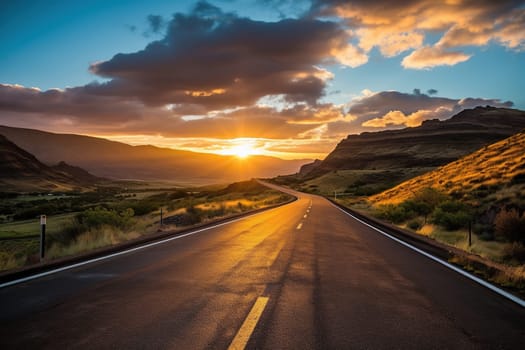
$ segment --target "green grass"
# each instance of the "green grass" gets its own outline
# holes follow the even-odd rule
[[[288,201],[291,197],[263,186],[254,181],[248,181],[229,185],[219,185],[185,189],[175,188],[160,188],[140,183],[141,188],[109,188],[99,191],[80,195],[81,204],[78,212],[66,213],[47,217],[46,233],[48,238],[46,258],[51,259],[76,254],[118,243],[144,235],[156,234],[160,228],[160,207],[165,217],[176,214],[187,213],[198,216],[191,224],[208,222],[250,210]],[[40,226],[39,218],[30,219],[0,224],[0,270],[10,269],[38,262]],[[31,202],[31,198],[19,197],[13,200],[14,206],[18,203],[33,205],[33,209],[40,211],[39,195],[36,202]],[[163,226],[162,230],[180,230],[186,227],[172,226]],[[126,216],[129,208],[133,208],[134,215]],[[123,217],[127,217],[125,224],[119,225]],[[69,211],[72,206],[66,206]],[[78,214],[78,221],[74,220]]]
[[[405,180],[421,174],[431,169],[427,168],[406,168],[408,169],[385,170],[339,170],[330,172],[318,177],[304,181],[294,187],[307,192],[316,193],[327,196],[333,196],[335,191],[338,193],[346,193],[359,196],[375,194],[392,187],[400,183]]]
[[[35,218],[34,220],[26,220],[8,223],[0,224],[0,238],[14,238],[28,236],[39,236],[41,228],[39,218]],[[51,234],[58,233],[64,225],[70,224],[76,214],[74,213],[64,214],[47,217],[46,230],[46,234]]]

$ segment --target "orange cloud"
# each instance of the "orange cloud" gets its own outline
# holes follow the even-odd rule
[[[454,65],[468,60],[472,56],[458,51],[447,51],[439,47],[425,46],[414,51],[402,60],[402,65],[404,68],[423,69],[428,69],[435,66],[446,65]]]
[[[387,114],[380,118],[375,118],[362,123],[362,126],[366,127],[383,128],[391,125],[398,126],[402,126],[413,127],[421,125],[422,121],[431,117],[436,117],[436,113],[433,111],[425,110],[421,110],[407,115],[400,111],[391,111],[387,113]]]
[[[416,69],[429,68],[440,65],[455,65],[468,59],[470,55],[462,51],[464,46],[485,46],[492,42],[497,43],[514,50],[523,50],[525,46],[525,9],[521,0],[504,0],[496,1],[490,0],[472,1],[448,0],[392,1],[388,0],[376,1],[313,0],[312,13],[318,16],[337,16],[344,19],[348,28],[353,32],[360,48],[366,53],[376,46],[384,57],[396,56],[408,50],[414,50],[404,61],[403,67]],[[439,35],[438,43],[433,46],[424,46],[426,34]],[[353,65],[366,63],[366,59],[362,57]]]

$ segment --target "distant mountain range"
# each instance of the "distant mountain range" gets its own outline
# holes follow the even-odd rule
[[[255,177],[273,177],[279,175],[296,173],[303,164],[307,163],[312,160],[285,160],[273,157],[263,156],[252,156],[245,160],[232,156],[224,156],[202,153],[198,153],[151,146],[134,146],[101,138],[69,134],[57,134],[37,130],[0,126],[0,134],[5,136],[21,148],[34,155],[42,162],[46,164],[56,164],[63,161],[85,169],[94,175],[114,179],[167,180],[184,184],[193,184],[219,182],[228,182],[247,179]]]
[[[525,111],[487,106],[464,110],[448,120],[426,120],[421,126],[401,129],[350,135],[339,143],[336,147],[323,161],[311,166],[303,166],[302,177],[313,178],[334,170],[372,170],[389,169],[424,168],[435,167],[449,163],[486,145],[493,143],[517,133],[525,128]]]
[[[97,177],[80,168],[71,166],[64,162],[52,167],[46,165],[42,163],[33,155],[22,149],[10,141],[5,136],[0,135],[0,184],[3,191],[19,191],[24,192],[39,191],[62,191],[81,190],[92,189],[94,184],[103,180]]]

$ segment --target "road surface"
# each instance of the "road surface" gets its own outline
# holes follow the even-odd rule
[[[525,341],[525,309],[466,278],[378,233],[347,215],[323,198],[297,193],[298,200],[290,204],[168,242],[30,281],[0,289],[0,348],[43,349],[146,349],[226,349],[230,348],[285,349],[521,349]]]

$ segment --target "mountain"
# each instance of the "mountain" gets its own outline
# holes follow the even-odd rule
[[[100,138],[70,134],[58,134],[29,129],[0,126],[0,134],[4,134],[15,143],[33,154],[46,164],[55,164],[61,161],[77,165],[95,175],[108,178],[119,179],[167,180],[183,183],[204,183],[241,180],[256,177],[271,177],[283,174],[296,173],[302,164],[311,160],[283,160],[278,158],[265,156],[252,156],[246,159],[241,159],[234,156],[224,156],[169,149],[152,146],[133,146]]]
[[[83,172],[85,177],[80,180],[76,179],[74,174],[69,173],[65,167],[66,165],[56,168],[50,167],[42,163],[33,155],[19,147],[2,135],[0,135],[0,182],[3,191],[61,191],[82,190],[96,182],[97,178],[79,168],[75,168],[76,172]]]
[[[521,132],[506,139],[484,147],[475,152],[435,170],[402,183],[395,187],[369,198],[373,203],[378,204],[391,203],[396,204],[412,197],[424,188],[433,187],[456,198],[473,202],[479,205],[484,203],[514,205],[525,209],[525,132]]]
[[[77,181],[83,184],[87,184],[87,185],[99,182],[106,179],[98,177],[79,167],[68,164],[62,161],[57,164],[51,167],[55,171],[60,172],[66,174],[71,177],[72,177]]]
[[[390,130],[370,133],[366,132],[359,135],[350,135],[339,143],[336,147],[310,174],[316,176],[333,170],[356,169],[388,169],[422,167],[434,167],[446,164],[482,147],[500,140],[518,132],[525,128],[525,111],[501,108],[496,108],[488,106],[465,110],[445,121],[431,120],[423,122],[421,126],[396,130]]]
[[[300,167],[299,174],[301,176],[305,176],[311,172],[313,170],[321,165],[322,161],[318,159],[316,159],[312,162],[307,164],[305,164]]]

